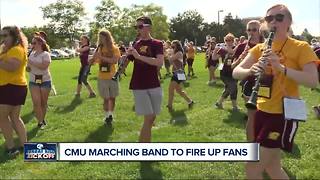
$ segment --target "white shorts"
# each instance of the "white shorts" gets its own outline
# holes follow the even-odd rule
[[[138,115],[156,115],[160,114],[163,95],[161,87],[157,87],[157,88],[148,89],[140,90],[133,90],[133,93],[135,101],[135,110]]]

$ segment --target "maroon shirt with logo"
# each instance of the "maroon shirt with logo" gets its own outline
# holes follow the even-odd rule
[[[158,78],[157,71],[157,66],[150,65],[139,60],[135,59],[134,60],[134,65],[133,72],[130,84],[130,89],[134,90],[138,90],[155,88],[160,87],[160,82]],[[148,40],[138,40],[134,45],[134,47],[140,55],[150,57],[156,58],[156,56],[160,54],[161,56],[163,53],[163,45],[161,41],[159,40],[154,39],[150,39]]]
[[[231,67],[231,65],[233,61],[233,54],[228,53],[226,49],[222,48],[220,48],[217,53],[218,54],[221,56],[222,60],[224,65],[222,71],[221,69],[220,74],[221,76],[230,77],[232,78],[232,71],[233,71]]]
[[[254,47],[257,44],[253,44],[248,42],[244,42],[244,43],[238,45],[235,49],[234,58],[237,59],[238,59],[241,54],[242,54],[245,49],[247,45],[248,43],[248,45],[250,48],[250,49]],[[248,76],[246,80],[251,81],[255,82],[253,81],[255,81],[255,76]]]

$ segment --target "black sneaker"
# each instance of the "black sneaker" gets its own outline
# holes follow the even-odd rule
[[[13,157],[19,154],[19,150],[15,148],[11,148],[13,149],[7,149],[6,152],[8,156]]]
[[[40,123],[38,123],[38,129],[39,127],[42,131],[45,127],[46,125],[46,122],[44,121]]]
[[[194,101],[190,101],[192,102],[188,103],[188,107],[190,110],[193,106],[195,102]]]
[[[112,123],[113,119],[112,115],[109,115],[109,117],[106,117],[105,120],[105,124],[108,126],[112,126]]]

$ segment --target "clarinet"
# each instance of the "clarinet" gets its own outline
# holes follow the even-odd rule
[[[127,55],[124,55],[120,58],[118,68],[116,73],[115,74],[112,78],[112,80],[117,81],[118,81],[118,78],[119,80],[121,74],[122,74],[125,67],[124,66],[127,59]]]
[[[121,77],[120,76],[124,71],[125,67],[125,63],[128,57],[127,55],[124,55],[120,58],[117,71],[113,77],[112,76],[112,80],[117,81],[119,81],[117,80]],[[129,42],[129,47],[132,47],[134,43],[135,42],[130,41],[132,42]]]
[[[259,72],[255,80],[255,84],[253,88],[252,87],[252,92],[248,101],[245,105],[248,109],[257,109],[257,101],[258,93],[260,86],[260,82],[262,78],[264,73],[263,72]],[[269,35],[266,42],[266,46],[264,50],[265,51],[272,48],[272,43],[276,29],[274,27],[269,34]]]

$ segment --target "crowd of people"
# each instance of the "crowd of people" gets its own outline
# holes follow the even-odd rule
[[[247,177],[251,179],[260,179],[265,170],[271,178],[278,179],[289,178],[281,166],[280,148],[291,153],[294,138],[299,122],[290,120],[285,116],[283,108],[287,108],[283,101],[286,97],[299,99],[298,85],[302,85],[313,88],[317,86],[319,81],[317,67],[320,52],[319,48],[314,51],[307,42],[296,40],[290,37],[289,31],[292,21],[292,16],[287,6],[278,4],[268,9],[263,23],[253,20],[247,23],[246,30],[248,39],[244,36],[237,38],[229,32],[224,38],[224,43],[218,43],[214,37],[207,38],[206,46],[206,67],[209,73],[209,80],[207,84],[211,86],[217,83],[216,69],[220,70],[220,80],[224,83],[224,88],[219,99],[213,104],[216,108],[223,109],[223,102],[230,96],[233,111],[240,111],[237,100],[239,83],[242,89],[242,97],[245,103],[248,101],[256,84],[256,76],[260,74],[262,78],[260,82],[261,89],[258,94],[257,109],[247,108],[247,119],[246,131],[248,142],[260,142],[260,162],[249,162],[246,166]],[[137,39],[127,47],[121,44],[117,46],[109,30],[101,30],[98,34],[97,48],[92,58],[89,58],[90,40],[85,34],[80,37],[80,46],[76,49],[80,54],[80,68],[75,96],[80,97],[82,85],[86,86],[90,98],[97,97],[94,89],[87,80],[91,65],[99,64],[98,83],[98,92],[103,101],[103,108],[105,112],[104,122],[108,126],[112,126],[117,96],[119,96],[119,81],[114,77],[117,71],[116,65],[119,65],[118,71],[124,73],[128,63],[133,62],[133,70],[129,89],[133,92],[135,113],[144,117],[143,124],[140,131],[139,142],[151,142],[152,130],[156,117],[160,114],[163,97],[163,91],[160,80],[162,77],[159,70],[164,64],[166,72],[165,76],[172,76],[168,89],[168,102],[166,106],[169,112],[174,110],[173,103],[175,91],[185,100],[188,108],[192,108],[195,102],[182,88],[181,83],[195,76],[195,70],[193,66],[196,52],[193,42],[186,41],[183,45],[179,40],[167,41],[157,40],[151,36],[152,22],[150,18],[143,16],[136,20]],[[51,61],[50,52],[45,33],[36,32],[31,42],[32,50],[28,55],[27,50],[27,40],[19,28],[12,26],[2,28],[1,33],[3,40],[0,51],[0,127],[5,139],[5,145],[8,155],[16,155],[23,149],[23,145],[27,140],[26,129],[20,115],[21,108],[25,102],[27,94],[27,81],[25,73],[29,71],[29,88],[33,104],[33,109],[39,128],[44,129],[47,124],[46,117],[48,97],[51,90],[55,91],[49,68]],[[274,37],[267,39],[273,45],[265,43],[265,39],[261,32],[262,26],[274,30]],[[13,130],[17,133],[20,141],[18,147],[13,142]],[[314,106],[315,111],[320,111],[319,106]],[[319,51],[318,58],[315,54]]]

